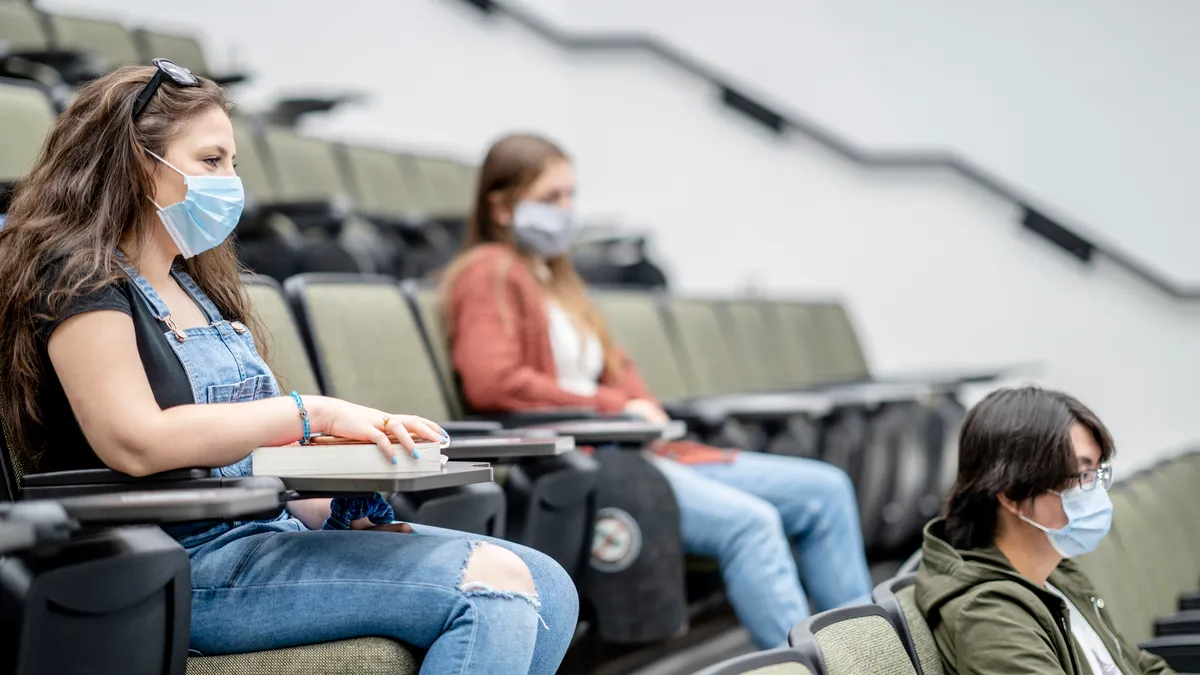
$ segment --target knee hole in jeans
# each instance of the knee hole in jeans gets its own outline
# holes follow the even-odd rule
[[[473,548],[463,573],[461,590],[489,590],[513,592],[533,596],[536,592],[532,575],[525,563],[514,553],[502,547],[481,542]]]

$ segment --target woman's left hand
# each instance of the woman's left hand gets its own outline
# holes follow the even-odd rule
[[[382,419],[386,420],[381,430],[390,435],[396,437],[404,448],[411,452],[415,443],[424,441],[436,443],[445,443],[449,441],[449,436],[439,425],[427,419],[412,415],[384,415]]]

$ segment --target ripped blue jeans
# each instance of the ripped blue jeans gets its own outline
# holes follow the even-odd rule
[[[296,519],[287,519],[244,523],[210,541],[189,549],[192,566],[192,648],[204,654],[255,651],[365,636],[385,636],[427,650],[420,672],[424,675],[483,673],[550,675],[556,671],[574,633],[579,600],[571,580],[557,563],[540,553],[508,542],[415,524],[415,533],[334,530],[310,531]],[[484,541],[515,552],[532,572],[537,596],[495,590],[462,578],[473,547]]]

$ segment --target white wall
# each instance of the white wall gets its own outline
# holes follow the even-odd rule
[[[238,97],[253,104],[310,82],[329,88],[371,90],[369,104],[311,122],[312,132],[339,137],[375,138],[399,146],[432,147],[479,158],[491,139],[514,128],[538,129],[559,138],[578,161],[581,211],[650,227],[681,291],[732,293],[753,286],[766,293],[839,294],[850,300],[873,363],[880,369],[1041,361],[1043,382],[1078,394],[1109,423],[1125,451],[1120,467],[1129,471],[1200,437],[1195,405],[1200,399],[1200,308],[1174,302],[1104,264],[1086,269],[1017,227],[1015,208],[948,175],[865,173],[799,138],[782,142],[718,103],[711,89],[642,58],[565,57],[504,20],[486,21],[455,0],[342,0],[332,16],[322,0],[210,0],[204,3],[151,0],[76,0],[68,7],[125,12],[131,21],[148,23],[188,17],[188,25],[202,31],[218,64],[234,50],[257,77]],[[67,7],[66,3],[43,1],[44,7]]]
[[[1178,280],[1200,284],[1200,205],[1190,196],[1200,179],[1200,90],[1192,85],[1200,76],[1200,49],[1194,35],[1200,20],[1200,4],[1186,0],[1059,0],[1049,3],[1038,0],[673,0],[513,0],[573,29],[635,31],[659,35],[784,107],[802,112],[867,148],[954,148],[1044,203],[1048,213],[1056,214],[1130,250]]]

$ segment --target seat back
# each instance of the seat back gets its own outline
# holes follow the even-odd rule
[[[1164,484],[1164,492],[1170,501],[1170,507],[1175,519],[1184,530],[1182,541],[1187,547],[1186,555],[1194,571],[1193,580],[1200,577],[1200,518],[1191,518],[1181,515],[1200,513],[1200,492],[1195,486],[1200,483],[1200,453],[1189,453],[1176,458],[1160,468],[1157,474]]]
[[[447,394],[450,411],[455,419],[461,418],[465,410],[455,372],[448,341],[446,337],[445,324],[441,311],[437,290],[429,286],[423,286],[407,280],[402,285],[416,313],[444,390]]]
[[[0,86],[0,139],[0,183],[11,183],[25,175],[39,156],[42,146],[55,121],[55,112],[44,91],[36,86],[23,84],[13,81],[1,81]]]
[[[48,14],[58,48],[91,53],[101,59],[108,70],[128,65],[135,65],[142,62],[136,41],[131,31],[118,21],[89,17],[54,14]]]
[[[731,347],[733,357],[742,375],[743,391],[760,391],[785,388],[792,384],[787,379],[787,366],[783,361],[782,349],[779,344],[781,335],[773,327],[767,304],[755,300],[741,299],[721,303],[720,308],[727,340]]]
[[[1128,635],[1136,628],[1130,618],[1136,616],[1141,599],[1136,590],[1136,585],[1120,576],[1125,573],[1118,538],[1114,533],[1102,540],[1093,552],[1078,557],[1073,559],[1092,583],[1100,597],[1104,599],[1115,628],[1119,634]]]
[[[686,373],[690,375],[693,395],[702,395],[737,393],[744,391],[742,378],[721,325],[715,304],[704,300],[671,297],[665,304],[672,339],[684,361]]]
[[[19,491],[21,478],[24,472],[19,453],[10,430],[10,417],[2,401],[0,401],[0,502],[16,501]],[[0,371],[0,380],[5,377],[4,371]]]
[[[283,393],[294,390],[302,394],[320,394],[321,390],[307,352],[301,333],[279,283],[273,279],[259,275],[244,275],[243,280],[251,300],[252,310],[266,331],[265,335],[255,337],[266,342],[260,348],[264,351]]]
[[[436,369],[426,349],[419,326],[398,283],[391,277],[364,275],[304,274],[288,279],[283,288],[300,321],[323,390],[327,394],[388,412],[417,414],[436,421],[448,419],[449,410]]]
[[[417,155],[409,156],[410,167],[416,171],[429,195],[430,214],[437,218],[464,219],[474,199],[475,177],[473,168],[445,158]]]
[[[930,627],[917,607],[915,596],[916,573],[910,573],[884,581],[873,590],[873,601],[886,611],[919,675],[944,675],[944,669],[939,651]]]
[[[1110,489],[1110,497],[1113,503],[1113,524],[1109,537],[1115,541],[1115,553],[1112,557],[1114,567],[1112,576],[1115,581],[1111,592],[1114,602],[1120,611],[1111,614],[1119,632],[1131,641],[1140,642],[1150,638],[1152,623],[1157,613],[1154,607],[1155,595],[1151,589],[1152,583],[1148,576],[1152,566],[1146,565],[1142,556],[1144,551],[1149,550],[1144,539],[1144,525],[1139,516],[1136,503],[1127,485],[1129,481],[1124,481]]]
[[[358,209],[365,214],[400,219],[407,219],[421,214],[420,197],[414,194],[415,183],[404,171],[396,154],[381,148],[349,144],[343,144],[339,148],[348,186],[352,191]]]
[[[796,650],[784,647],[741,655],[711,666],[700,671],[695,675],[812,675],[814,671],[807,659]]]
[[[41,16],[31,3],[10,1],[6,2],[0,1],[0,43],[5,43],[10,51],[47,51],[51,46],[51,41]]]
[[[789,636],[789,643],[816,664],[828,675],[857,675],[865,672],[880,675],[915,675],[917,671],[886,611],[878,605],[861,605],[831,610],[812,616],[793,629]]]
[[[804,301],[771,301],[768,316],[773,317],[774,332],[778,335],[781,358],[787,387],[801,388],[832,381],[833,377],[808,306]]]
[[[832,378],[837,381],[855,381],[869,379],[870,375],[865,356],[848,312],[844,305],[839,303],[815,303],[810,306],[810,315],[818,338],[822,344]]]
[[[212,75],[205,58],[203,50],[197,38],[192,35],[170,34],[147,29],[142,29],[135,32],[135,38],[140,49],[141,59],[145,64],[156,58],[165,58],[185,67],[198,75],[208,77]]]
[[[1157,563],[1153,565],[1154,572],[1150,577],[1156,598],[1154,607],[1156,616],[1166,615],[1177,611],[1177,597],[1181,592],[1194,590],[1197,582],[1196,568],[1188,556],[1189,544],[1184,541],[1185,529],[1180,523],[1180,514],[1174,513],[1169,502],[1165,483],[1161,478],[1161,466],[1131,479],[1129,487],[1143,528],[1143,535],[1147,548],[1139,549],[1143,554],[1152,551]]]
[[[275,188],[279,199],[290,202],[331,203],[347,203],[350,198],[350,192],[341,173],[333,144],[326,140],[302,135],[281,127],[269,126],[264,129],[261,136],[264,150],[268,155],[276,180]]]
[[[267,204],[277,201],[277,197],[268,163],[269,159],[264,155],[259,138],[254,127],[254,119],[236,114],[231,119],[233,128],[238,167],[237,174],[241,178],[246,193],[247,205],[252,207],[258,204]]]
[[[658,296],[650,292],[627,291],[605,291],[594,294],[594,302],[607,324],[616,343],[622,346],[637,366],[651,392],[660,400],[673,401],[685,398],[692,393],[692,388],[686,379],[674,346],[668,334],[667,326],[660,308]]]

